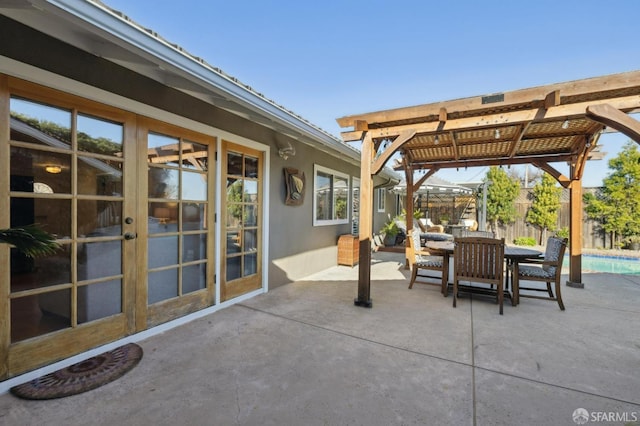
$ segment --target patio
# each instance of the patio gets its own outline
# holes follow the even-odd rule
[[[504,316],[500,316],[493,301],[462,296],[454,310],[451,297],[443,298],[437,286],[417,285],[407,290],[409,271],[404,269],[404,253],[374,252],[371,273],[372,310],[353,305],[357,290],[358,268],[338,266],[137,343],[146,351],[140,364],[125,376],[96,390],[59,400],[25,401],[8,394],[0,395],[0,424],[125,424],[358,425],[424,424],[435,425],[573,425],[572,413],[582,407],[594,416],[619,416],[616,424],[640,424],[640,306],[640,276],[584,273],[585,289],[562,286],[567,311],[561,312],[555,302],[527,299],[516,308],[505,302]]]

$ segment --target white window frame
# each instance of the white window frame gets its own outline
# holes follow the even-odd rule
[[[351,206],[350,199],[351,194],[350,187],[350,176],[347,174],[315,164],[314,163],[313,190],[313,226],[322,226],[342,224],[348,224],[350,219],[350,210]],[[331,175],[335,178],[336,176],[347,181],[347,203],[346,207],[347,211],[346,218],[342,219],[319,219],[316,217],[317,205],[317,196],[316,196],[318,188],[316,186],[318,172],[320,172]],[[334,192],[333,182],[333,178],[330,191]],[[335,216],[335,212],[332,212],[332,216]]]
[[[384,188],[379,188],[376,190],[377,196],[377,212],[385,212],[386,210],[386,189]]]

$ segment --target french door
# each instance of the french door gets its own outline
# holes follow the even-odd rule
[[[0,176],[0,229],[35,224],[54,235],[61,248],[54,253],[32,259],[5,245],[0,245],[0,355],[0,380],[87,350],[214,304],[215,286],[214,214],[215,172],[208,167],[214,163],[216,144],[215,138],[9,77],[0,75],[0,170],[9,171]]]
[[[222,146],[222,173],[225,189],[222,195],[222,210],[223,214],[222,225],[222,250],[220,290],[221,302],[258,289],[262,288],[262,256],[263,248],[262,235],[263,225],[262,221],[263,199],[263,153],[246,147],[223,141]]]
[[[140,219],[146,222],[139,233],[140,263],[147,266],[145,270],[141,268],[138,277],[139,305],[137,309],[137,323],[143,324],[142,328],[156,325],[214,304],[214,207],[214,173],[209,169],[210,159],[215,158],[215,139],[166,124],[149,120],[140,120],[138,127],[142,151],[140,156],[144,171],[140,177],[139,193],[147,196],[139,197]]]
[[[137,249],[135,239],[126,237],[137,233],[136,190],[135,115],[112,108],[80,100],[71,96],[0,75],[0,110],[9,112],[2,119],[2,127],[9,130],[0,141],[2,169],[8,171],[0,181],[5,196],[0,201],[0,227],[19,227],[34,224],[55,235],[61,248],[53,254],[35,258],[26,257],[15,249],[1,251],[0,260],[3,277],[0,281],[2,299],[0,341],[0,353],[6,354],[0,369],[0,377],[21,372],[117,339],[134,331],[135,282]]]

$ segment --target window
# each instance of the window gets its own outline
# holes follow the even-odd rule
[[[314,218],[313,222],[314,226],[340,224],[348,223],[349,189],[349,179],[348,175],[318,165],[314,165]]]
[[[386,196],[386,190],[383,188],[378,188],[377,191],[377,211],[380,212],[385,212],[386,210],[385,200]]]
[[[359,235],[359,214],[360,192],[360,180],[356,178],[352,178],[352,209],[351,207],[352,215],[352,235]]]

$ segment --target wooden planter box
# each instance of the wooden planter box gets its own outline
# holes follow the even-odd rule
[[[348,234],[339,236],[338,245],[338,264],[341,265],[351,266],[352,267],[358,263],[359,259],[359,240],[357,236]]]

